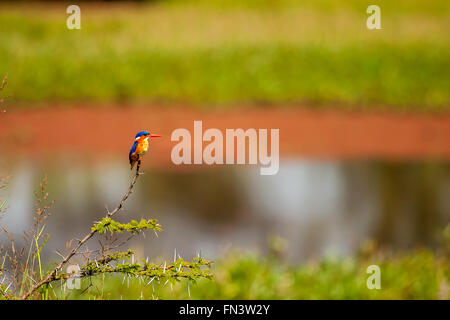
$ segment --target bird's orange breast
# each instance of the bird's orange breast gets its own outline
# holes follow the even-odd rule
[[[141,154],[145,154],[147,152],[149,143],[147,139],[143,139],[139,141],[138,140],[138,145],[136,151],[136,153]]]

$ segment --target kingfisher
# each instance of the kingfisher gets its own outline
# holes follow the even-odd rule
[[[136,162],[137,162],[137,171],[139,171],[141,165],[142,157],[147,151],[148,150],[149,142],[149,138],[157,137],[161,137],[161,135],[153,134],[147,131],[141,131],[136,134],[134,142],[130,150],[129,155],[129,159],[130,165],[132,170]]]

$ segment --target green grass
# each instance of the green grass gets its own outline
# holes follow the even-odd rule
[[[172,101],[199,105],[238,106],[242,103],[262,102],[274,104],[305,102],[312,106],[331,105],[336,107],[405,109],[412,110],[448,110],[450,106],[450,43],[446,30],[450,29],[450,5],[444,0],[432,0],[425,7],[421,1],[399,2],[381,2],[383,30],[369,31],[365,26],[367,1],[349,0],[338,6],[335,1],[250,1],[244,5],[236,1],[193,1],[170,1],[155,5],[102,7],[82,5],[82,31],[69,31],[65,26],[65,9],[62,5],[18,7],[13,5],[5,6],[0,12],[0,72],[9,74],[9,83],[5,94],[10,95],[9,104],[30,105],[35,102],[62,101]]]
[[[84,279],[80,290],[66,291],[67,299],[209,299],[448,299],[449,272],[448,259],[425,250],[417,250],[413,252],[383,256],[377,255],[353,258],[329,258],[300,265],[292,265],[273,258],[261,258],[254,254],[230,253],[215,262],[215,266],[212,270],[215,275],[214,280],[200,280],[196,284],[190,283],[189,288],[186,281],[170,285],[154,281],[154,285],[148,284],[149,278],[141,282],[137,279],[123,280],[122,276],[106,276],[103,291],[101,283],[101,277],[93,278],[92,286],[84,292],[90,280]],[[366,282],[369,276],[366,272],[367,267],[373,264],[379,265],[381,273],[381,289],[367,289]]]

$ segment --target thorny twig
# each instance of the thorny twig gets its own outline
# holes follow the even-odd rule
[[[23,294],[22,299],[26,300],[37,290],[42,286],[53,281],[58,271],[76,254],[77,254],[79,249],[90,239],[98,232],[94,229],[82,239],[78,243],[76,247],[72,249],[70,253],[54,268],[52,272],[39,282],[35,284],[32,288]],[[129,188],[116,208],[111,212],[107,211],[107,217],[112,217],[122,209],[125,202],[133,191],[133,188],[138,179],[140,174],[138,170],[137,170],[130,184]]]

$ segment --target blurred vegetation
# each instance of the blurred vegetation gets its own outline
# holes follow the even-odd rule
[[[329,257],[319,260],[315,260],[299,265],[295,265],[285,262],[275,253],[264,258],[252,253],[232,251],[225,254],[213,264],[214,280],[200,280],[195,283],[184,281],[174,286],[156,282],[151,284],[135,279],[127,279],[111,276],[105,280],[103,292],[98,291],[100,278],[84,279],[84,288],[92,280],[93,284],[88,291],[79,290],[68,293],[68,299],[95,299],[101,297],[105,299],[275,299],[448,299],[450,278],[449,268],[450,228],[446,228],[447,244],[435,253],[421,248],[411,252],[395,253],[379,250],[374,242],[368,241],[363,245],[359,254],[352,258]],[[371,273],[367,273],[367,267],[374,264],[380,266],[381,276],[381,289],[368,289],[366,283]]]
[[[201,1],[180,0],[141,4],[81,4],[82,30],[67,30],[66,25],[67,16],[64,4],[1,4],[0,19],[0,73],[9,73],[9,105],[46,101],[171,101],[221,107],[245,103],[306,103],[312,106],[330,105],[346,108],[386,108],[416,110],[447,110],[450,105],[450,42],[448,36],[450,25],[450,3],[444,0],[420,1],[380,1],[382,30],[367,30],[366,25],[368,2],[359,0],[339,2],[328,0],[312,1],[270,0],[239,1],[231,0]]]

